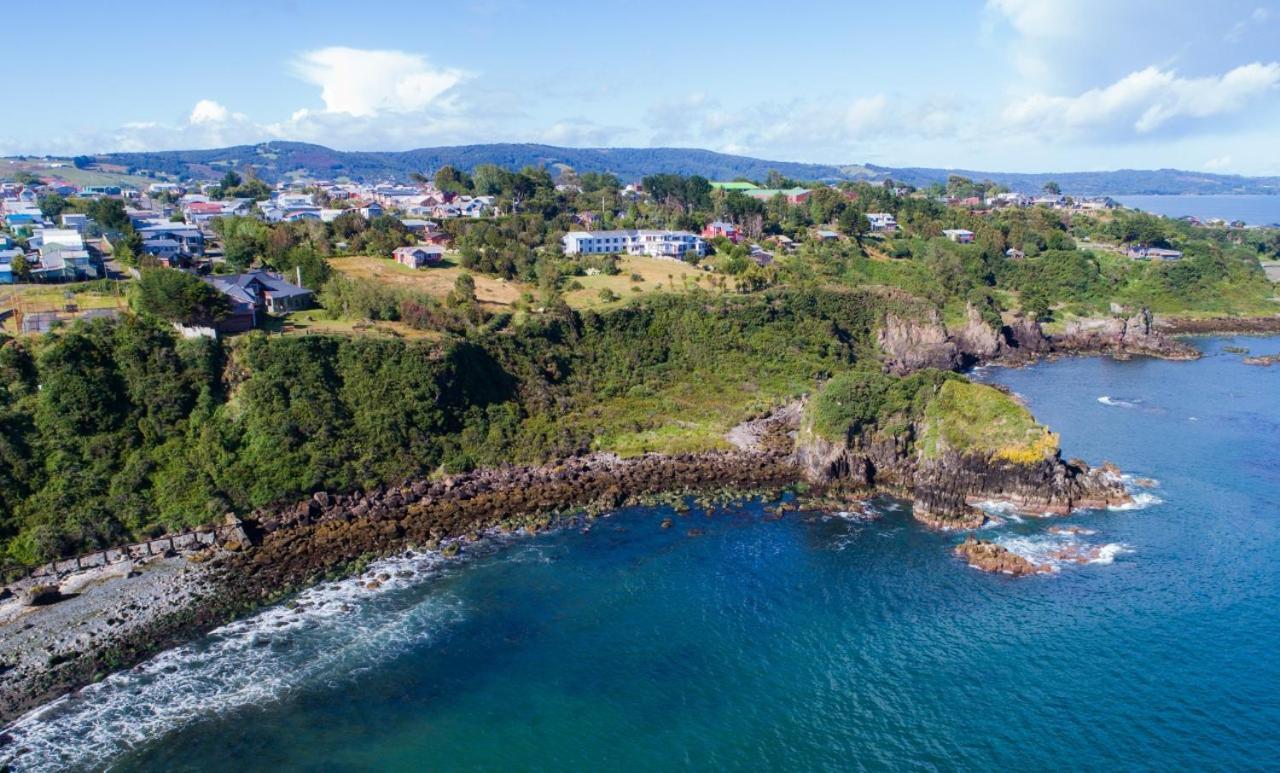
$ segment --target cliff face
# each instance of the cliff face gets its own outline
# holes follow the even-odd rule
[[[949,451],[935,458],[925,458],[915,450],[915,439],[922,429],[913,424],[898,434],[866,433],[851,438],[847,445],[833,442],[803,432],[794,456],[796,465],[808,481],[815,485],[859,492],[885,490],[911,499],[915,518],[940,528],[971,528],[982,524],[986,516],[974,506],[985,501],[1008,502],[1024,512],[1048,515],[1064,515],[1076,509],[1102,508],[1132,501],[1114,469],[1092,467],[1080,460],[1063,461],[1057,453],[1033,463],[1008,462],[992,455]]]
[[[1153,318],[1149,309],[1143,308],[1129,318],[1117,317],[1070,322],[1062,334],[1052,339],[1055,350],[1077,353],[1098,353],[1124,359],[1136,354],[1171,359],[1196,359],[1199,355],[1195,349],[1168,337],[1153,326]]]
[[[1038,321],[1019,316],[997,330],[985,322],[975,308],[968,306],[964,323],[952,331],[945,325],[936,311],[929,311],[921,320],[889,315],[878,333],[878,343],[883,352],[886,371],[898,375],[906,375],[925,368],[956,370],[982,362],[1025,363],[1050,354],[1100,354],[1122,359],[1140,355],[1171,359],[1193,359],[1199,356],[1194,348],[1173,339],[1154,326],[1151,312],[1145,307],[1130,317],[1097,318],[1070,322],[1063,334],[1046,335]]]

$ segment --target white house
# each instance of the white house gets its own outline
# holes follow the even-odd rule
[[[966,229],[947,229],[942,232],[946,238],[954,242],[965,244],[973,243],[975,239],[975,233]]]
[[[566,254],[621,254],[644,255],[661,258],[680,259],[691,253],[700,257],[706,255],[706,243],[702,238],[686,231],[648,230],[615,230],[611,231],[570,231],[562,240]]]
[[[897,231],[898,225],[895,216],[889,213],[867,213],[866,217],[870,225],[871,230],[877,232],[888,232]]]

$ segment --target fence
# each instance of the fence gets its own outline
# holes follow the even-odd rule
[[[248,538],[240,520],[227,524],[188,531],[143,542],[87,553],[71,558],[55,561],[37,568],[31,573],[33,577],[54,576],[76,571],[107,566],[127,560],[140,559],[164,554],[171,551],[176,553],[193,552],[207,547],[232,541],[247,543]]]

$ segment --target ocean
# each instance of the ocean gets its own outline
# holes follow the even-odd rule
[[[352,581],[328,584],[59,701],[11,726],[4,752],[17,770],[100,768],[123,770],[509,770],[1194,769],[1270,769],[1280,753],[1280,369],[1246,366],[1224,346],[1246,346],[1258,354],[1280,352],[1280,338],[1197,339],[1207,356],[1198,361],[1068,359],[1024,369],[985,369],[977,377],[1009,386],[1062,436],[1063,452],[1157,479],[1138,507],[1048,519],[1008,517],[980,535],[1042,561],[1077,541],[1100,549],[1090,564],[1061,564],[1053,574],[1018,579],[970,570],[950,553],[963,535],[931,531],[911,521],[906,503],[877,499],[873,516],[834,514],[767,519],[761,502],[680,515],[664,508],[632,508],[577,529],[494,543],[462,562],[424,555],[382,562],[371,571],[392,577],[375,591]],[[1065,524],[1082,527],[1074,536],[1049,531]]]
[[[1127,207],[1139,209],[1150,213],[1172,217],[1194,216],[1202,219],[1219,218],[1229,221],[1242,221],[1249,225],[1267,225],[1280,224],[1280,195],[1135,195],[1113,196],[1115,200]]]

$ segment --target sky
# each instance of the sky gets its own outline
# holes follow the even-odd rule
[[[0,116],[0,155],[206,148],[279,139],[313,142],[344,150],[391,150],[488,142],[532,142],[581,147],[696,146],[776,160],[1034,172],[1173,167],[1197,171],[1277,175],[1280,167],[1280,0],[930,0],[926,2],[773,2],[474,0],[341,0],[229,0],[201,3],[44,0],[0,6],[11,80]]]

